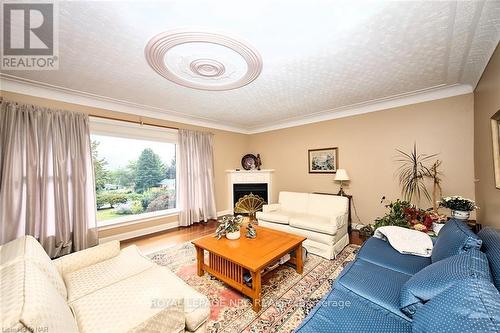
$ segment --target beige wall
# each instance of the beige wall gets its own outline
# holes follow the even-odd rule
[[[228,210],[229,195],[226,180],[226,174],[225,170],[234,168],[240,164],[242,153],[247,150],[248,142],[248,136],[232,132],[210,129],[167,121],[143,117],[143,122],[154,123],[160,125],[195,129],[214,133],[215,184],[216,198],[216,206],[218,211]],[[112,117],[128,120],[133,120],[138,121],[139,117],[133,115],[79,105],[8,92],[0,90],[1,96],[7,99],[19,102],[88,113],[88,114]],[[100,234],[100,237],[109,236],[116,233],[127,232],[146,227],[150,227],[165,223],[172,222],[172,217],[163,218],[148,220],[147,225],[139,225],[129,226],[115,230],[109,229]]]
[[[473,94],[459,96],[350,117],[253,135],[250,144],[250,151],[261,154],[263,167],[275,169],[275,196],[280,190],[314,192],[338,192],[338,185],[333,182],[333,175],[308,174],[308,149],[331,147],[338,147],[339,159],[339,168],[346,168],[352,180],[346,191],[353,196],[357,211],[363,223],[372,223],[374,219],[384,213],[384,209],[380,203],[380,198],[384,195],[388,198],[395,199],[399,197],[400,190],[394,175],[398,165],[394,160],[396,147],[408,152],[412,147],[413,143],[417,141],[419,151],[425,153],[440,153],[439,157],[443,162],[444,181],[443,186],[444,194],[458,194],[474,199],[473,166]]]
[[[474,93],[474,110],[475,114],[474,121],[474,125],[475,175],[478,180],[475,187],[477,202],[480,208],[478,217],[480,222],[485,225],[490,225],[500,229],[500,189],[496,189],[495,185],[493,163],[492,143],[490,119],[493,114],[500,110],[500,49],[498,46],[484,72],[482,77]]]

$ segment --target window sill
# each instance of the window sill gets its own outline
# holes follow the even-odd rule
[[[146,213],[135,216],[126,216],[114,219],[107,221],[98,222],[98,230],[104,230],[113,229],[119,227],[126,226],[143,223],[151,220],[160,218],[165,217],[176,216],[180,211],[179,207],[178,208],[170,209],[156,212]]]

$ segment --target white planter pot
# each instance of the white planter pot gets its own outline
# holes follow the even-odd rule
[[[452,218],[458,219],[459,220],[463,220],[465,221],[469,219],[470,215],[470,211],[463,211],[455,210],[451,210],[451,214]]]
[[[235,240],[240,238],[240,232],[239,230],[235,232],[226,233],[226,238],[230,240]]]
[[[441,229],[445,224],[443,223],[434,223],[433,221],[432,228],[436,235],[438,235]]]

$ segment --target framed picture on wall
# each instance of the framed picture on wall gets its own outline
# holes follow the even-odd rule
[[[496,189],[500,189],[500,111],[499,111],[491,117],[492,135],[493,157],[494,166],[495,180]]]
[[[338,166],[338,147],[333,148],[311,149],[308,152],[309,157],[308,159],[309,169],[309,173],[320,173],[329,174],[336,173]]]

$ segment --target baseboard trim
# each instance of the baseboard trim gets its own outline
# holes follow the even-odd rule
[[[217,212],[217,217],[220,217],[226,215],[231,215],[232,213],[232,212],[229,208],[228,210],[224,210],[219,212]]]
[[[138,229],[133,231],[122,233],[106,237],[99,238],[99,242],[100,244],[116,240],[121,241],[151,234],[158,232],[164,231],[175,228],[179,226],[179,221],[175,221],[151,227]]]

